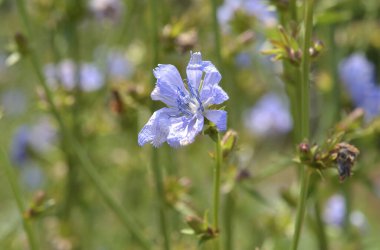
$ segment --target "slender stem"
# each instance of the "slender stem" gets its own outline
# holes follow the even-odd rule
[[[47,85],[41,69],[40,63],[33,50],[30,47],[29,56],[33,68],[46,95],[46,99],[50,107],[50,111],[59,124],[63,140],[64,148],[69,149],[71,148],[72,152],[77,156],[80,164],[79,164],[89,177],[91,181],[107,204],[120,219],[124,226],[129,230],[131,234],[137,241],[143,249],[151,249],[150,244],[135,223],[133,223],[129,216],[111,195],[111,194],[99,173],[98,173],[82,148],[75,140],[71,132],[67,130],[62,118],[55,105],[51,91]],[[18,10],[27,33],[27,37],[31,40],[33,33],[30,24],[30,20],[25,8],[25,4],[23,0],[17,0],[16,2]]]
[[[306,166],[302,166],[303,170],[301,172],[301,179],[302,181],[300,189],[300,199],[298,203],[297,210],[296,219],[295,230],[293,238],[292,245],[291,249],[294,250],[298,249],[298,245],[304,217],[306,205],[308,187],[311,174],[311,170],[309,169],[304,169],[306,168],[310,168]]]
[[[297,0],[290,0],[289,4],[291,19],[292,21],[297,22]]]
[[[298,127],[301,125],[300,118],[300,105],[298,102],[300,97],[300,91],[298,87],[300,80],[300,73],[299,69],[295,67],[287,61],[283,59],[282,63],[283,67],[283,77],[286,82],[286,91],[289,98],[290,103],[290,107],[294,125],[293,132],[293,140],[297,143],[302,140],[301,135],[301,129]],[[289,21],[286,15],[279,10],[280,16],[280,21],[282,26],[286,28],[286,25]]]
[[[171,249],[169,233],[167,219],[166,210],[165,193],[163,184],[163,180],[161,167],[158,163],[158,150],[154,148],[153,151],[155,151],[152,155],[152,166],[154,174],[155,181],[158,201],[159,205],[159,210],[158,208],[160,223],[160,230],[163,236],[164,240],[164,249],[169,250]]]
[[[221,142],[219,133],[217,133],[216,149],[216,153],[215,158],[216,156],[216,162],[214,170],[214,178],[213,199],[213,224],[214,230],[219,231],[219,215],[220,195],[220,176],[222,161],[222,157]],[[216,238],[215,242],[215,248],[218,249],[219,247],[219,240],[220,239]]]
[[[3,163],[5,171],[5,173],[9,182],[20,213],[22,219],[23,225],[24,230],[27,236],[29,244],[31,250],[36,250],[40,249],[37,242],[33,228],[32,224],[31,223],[28,219],[24,217],[25,207],[19,186],[18,185],[15,175],[11,166],[10,165],[7,155],[4,150],[5,149],[1,148],[1,152],[3,155],[3,159],[5,159]]]
[[[224,243],[224,249],[227,250],[232,250],[234,249],[233,240],[233,224],[235,208],[235,201],[233,191],[230,191],[226,196],[226,198],[224,204],[224,216],[223,214],[224,223],[225,235],[224,233],[225,238]]]
[[[302,95],[297,99],[301,101],[299,104],[301,108],[300,120],[301,124],[300,127],[301,131],[300,135],[302,140],[309,138],[310,125],[309,120],[309,112],[310,92],[309,83],[310,57],[309,50],[311,42],[313,14],[313,10],[314,0],[304,0],[304,23],[305,21],[304,31],[303,56],[301,66],[301,82],[299,86],[301,90],[299,94]],[[301,173],[301,181],[300,200],[297,207],[296,221],[292,245],[291,249],[295,250],[298,249],[298,245],[302,226],[305,212],[306,205],[307,193],[311,171],[307,166],[302,166]]]
[[[332,123],[337,121],[340,119],[341,103],[341,98],[339,98],[340,92],[340,86],[338,72],[338,65],[339,65],[336,52],[338,49],[334,39],[335,32],[336,28],[335,25],[332,25],[328,27],[329,39],[329,46],[331,49],[332,53],[328,53],[329,55],[329,60],[330,66],[329,64],[330,73],[333,77],[333,89],[331,95],[330,100],[332,104],[329,108],[333,107],[333,111],[332,111],[334,119]]]
[[[152,67],[156,67],[158,63],[159,51],[159,46],[158,27],[158,12],[157,14],[158,8],[158,0],[150,0],[150,10],[151,18],[150,16],[151,26],[151,42],[152,50],[151,52],[153,56],[152,57]]]
[[[165,192],[163,186],[163,178],[160,164],[159,163],[159,155],[157,149],[153,149],[152,154],[152,167],[154,175],[157,192],[157,198],[159,205],[158,216],[159,214],[159,223],[160,231],[163,237],[164,241],[164,250],[170,250],[171,246],[168,225],[166,209]],[[151,41],[152,53],[152,68],[156,67],[158,63],[159,57],[159,49],[158,26],[158,0],[150,0],[151,30],[152,37]],[[156,109],[156,105],[152,102],[152,110]],[[152,78],[152,82],[155,80]]]
[[[218,65],[219,66],[221,67],[222,65],[221,52],[221,38],[219,26],[217,18],[217,14],[218,2],[217,0],[211,0],[212,4],[212,14],[213,24],[214,38],[215,54],[217,59]]]
[[[314,210],[316,222],[316,229],[318,241],[319,249],[322,250],[327,250],[329,249],[328,244],[326,233],[323,220],[322,221],[321,213],[320,204],[318,200],[316,198],[314,206]]]
[[[303,140],[304,139],[309,137],[310,126],[309,121],[310,94],[309,81],[309,74],[311,59],[310,55],[309,50],[311,43],[312,30],[313,20],[313,14],[314,0],[305,0],[304,12],[305,16],[305,30],[303,48],[303,55],[301,69],[302,80],[301,85],[301,128]]]

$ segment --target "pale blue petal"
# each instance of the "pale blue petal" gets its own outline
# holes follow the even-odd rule
[[[194,52],[196,53],[191,53],[191,57],[186,70],[188,80],[188,84],[191,85],[194,90],[199,90],[199,85],[200,85],[203,73],[202,57],[200,52]]]
[[[203,82],[203,89],[204,87],[213,86],[219,84],[219,83],[222,78],[221,74],[219,72],[215,66],[210,62],[208,61],[204,61],[203,64],[203,70],[205,73],[204,81]]]
[[[185,93],[187,92],[184,86],[183,82],[179,73],[177,69],[173,65],[167,64],[161,64],[153,71],[155,76],[157,79],[156,85],[154,89],[151,94],[151,98],[154,100],[158,100],[163,102],[169,106],[176,106],[176,98],[178,95],[178,89]]]
[[[220,86],[216,85],[215,85],[210,88],[205,88],[202,90],[200,98],[204,106],[207,107],[214,104],[220,104],[224,102],[229,99],[228,95],[227,94]]]
[[[138,143],[141,147],[148,142],[152,144],[153,146],[158,147],[165,142],[169,133],[169,128],[171,123],[170,118],[172,116],[177,112],[173,109],[167,108],[163,108],[153,113],[153,114],[147,123],[140,132],[138,136]]]
[[[227,128],[227,112],[223,110],[207,110],[205,113],[205,117],[209,120],[214,123],[219,131],[225,131]]]
[[[202,131],[204,123],[204,119],[202,115],[195,115],[192,117],[188,117],[184,116],[176,118],[172,118],[171,121],[172,122],[169,135],[167,139],[168,144],[173,147],[177,147],[184,146],[190,144],[194,141],[196,136]]]

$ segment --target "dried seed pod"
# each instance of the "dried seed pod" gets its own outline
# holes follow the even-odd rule
[[[333,150],[331,156],[333,160],[337,163],[337,167],[340,179],[340,181],[344,181],[347,177],[351,176],[351,170],[355,162],[357,157],[359,154],[359,150],[354,146],[350,144],[346,143],[343,142],[336,145]]]

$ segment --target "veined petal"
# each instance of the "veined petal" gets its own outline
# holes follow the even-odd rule
[[[200,98],[204,106],[207,107],[214,104],[220,104],[224,102],[229,99],[229,97],[225,91],[219,86],[217,85],[216,85],[209,87],[205,87],[202,91],[200,95]]]
[[[193,89],[198,90],[202,78],[203,72],[202,57],[200,52],[194,52],[196,53],[191,53],[191,57],[186,70],[188,81],[188,83]]]
[[[214,65],[209,61],[204,61],[203,64],[203,70],[205,73],[205,75],[203,83],[203,89],[204,87],[213,86],[219,84],[219,83],[222,78],[221,74],[220,73]]]
[[[152,144],[153,146],[158,147],[165,142],[169,133],[169,128],[171,124],[170,117],[176,113],[176,111],[172,109],[168,108],[163,108],[153,113],[153,114],[147,123],[140,132],[138,136],[138,143],[141,147],[148,142]]]
[[[202,131],[204,123],[204,117],[201,115],[195,115],[192,117],[186,117],[184,116],[176,118],[172,118],[169,136],[167,137],[167,141],[169,145],[173,147],[177,147],[184,146],[190,144],[194,141],[196,136]]]
[[[151,94],[151,98],[154,100],[159,100],[163,102],[169,106],[176,106],[176,97],[178,94],[178,90],[179,90],[185,93],[187,91],[184,86],[183,82],[179,73],[175,66],[168,64],[161,64],[153,71],[157,80],[156,85],[154,89]]]
[[[207,110],[204,115],[209,120],[214,123],[219,131],[225,131],[227,128],[227,112],[223,110]]]

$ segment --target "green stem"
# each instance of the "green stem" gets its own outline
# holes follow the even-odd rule
[[[290,107],[294,125],[293,132],[293,140],[297,143],[302,140],[301,135],[301,129],[299,128],[301,124],[300,119],[300,113],[301,108],[299,104],[300,92],[299,86],[300,78],[300,72],[298,68],[294,67],[290,62],[284,60],[282,61],[283,69],[283,78],[286,83],[285,88],[286,86],[286,91],[289,98],[290,103]],[[282,26],[285,27],[289,21],[286,15],[279,10],[280,16],[280,21]]]
[[[102,178],[93,165],[74,138],[70,131],[67,130],[62,118],[55,105],[52,93],[46,83],[37,57],[32,49],[30,47],[29,56],[33,68],[45,93],[47,101],[50,107],[50,111],[57,121],[61,131],[64,148],[69,149],[77,156],[83,171],[87,174],[91,181],[107,204],[120,219],[124,226],[129,230],[131,234],[137,241],[143,249],[151,249],[150,245],[135,223],[129,218],[129,214],[125,212],[112,196],[106,185],[103,181]],[[30,43],[32,43],[31,38],[34,36],[30,25],[30,20],[25,8],[25,4],[23,0],[16,0],[16,4],[23,23],[25,27]]]
[[[301,176],[302,184],[301,182],[300,193],[300,199],[297,206],[296,221],[292,244],[291,249],[294,250],[298,249],[298,245],[304,217],[306,205],[308,187],[311,174],[311,170],[309,169],[304,169],[306,168],[310,168],[306,166],[302,166]]]
[[[221,50],[221,38],[219,26],[217,18],[217,14],[218,2],[217,0],[211,0],[212,4],[212,15],[213,23],[214,39],[215,53],[218,64],[218,66],[222,67]]]
[[[223,215],[224,222],[224,226],[225,232],[224,237],[225,235],[224,245],[224,249],[227,250],[232,250],[234,249],[233,242],[233,221],[235,213],[235,201],[234,197],[233,190],[227,194],[226,197],[224,204],[224,217]]]
[[[302,79],[301,86],[301,131],[302,139],[308,138],[309,136],[310,125],[309,120],[310,95],[309,80],[309,74],[311,59],[309,49],[311,45],[311,41],[313,20],[313,14],[314,0],[305,0],[304,12],[305,14],[305,30],[303,48],[303,54],[301,69],[301,81]]]
[[[289,4],[290,12],[291,20],[295,22],[297,22],[297,0],[290,0]]]
[[[299,86],[300,88],[299,97],[300,103],[301,111],[300,118],[301,140],[308,139],[309,137],[310,126],[309,119],[310,90],[309,85],[309,73],[311,60],[309,50],[311,44],[313,13],[314,0],[304,0],[304,23],[305,21],[304,31],[303,56],[301,64],[301,81]],[[311,173],[308,166],[304,165],[306,166],[302,166],[301,173],[301,181],[300,200],[297,207],[296,221],[292,245],[291,249],[295,250],[298,249],[298,245],[302,226],[305,212],[307,196],[307,192]]]
[[[152,154],[152,167],[154,175],[156,187],[157,194],[157,198],[159,205],[159,214],[160,230],[163,236],[164,240],[164,249],[169,250],[171,249],[169,233],[167,219],[166,210],[165,193],[164,189],[162,172],[161,167],[158,160],[159,155],[158,154],[158,150],[154,148]]]
[[[215,231],[219,233],[219,215],[220,195],[220,176],[222,161],[222,157],[221,142],[219,133],[217,133],[216,150],[216,162],[214,170],[214,177],[213,198],[213,226]],[[215,242],[215,248],[218,249],[219,247],[219,238],[216,238]]]
[[[321,214],[320,204],[318,200],[316,198],[314,206],[314,210],[316,222],[316,230],[318,241],[319,249],[322,250],[327,250],[329,249],[328,245],[327,238],[324,226],[324,223],[322,219]]]
[[[164,241],[164,249],[169,250],[171,249],[170,237],[169,236],[168,223],[166,209],[165,192],[163,186],[163,179],[162,174],[161,167],[159,163],[159,157],[157,149],[153,149],[152,156],[152,167],[154,175],[156,185],[157,193],[157,197],[159,205],[159,211],[158,209],[160,231],[163,237]],[[158,0],[150,0],[151,27],[152,41],[151,45],[152,49],[152,68],[156,67],[158,63],[159,53],[158,23]],[[152,110],[154,111],[156,108],[154,103],[152,103]],[[152,77],[152,83],[154,80],[153,75]]]
[[[33,232],[33,227],[31,223],[28,219],[24,217],[25,207],[19,186],[18,185],[15,175],[11,166],[10,165],[7,155],[2,147],[1,151],[3,155],[3,159],[5,159],[3,163],[5,171],[6,176],[11,186],[12,191],[15,199],[22,219],[23,225],[24,230],[27,236],[28,242],[29,242],[29,246],[31,250],[36,250],[40,249],[37,242],[34,231]]]
[[[338,72],[338,65],[339,65],[336,51],[338,51],[338,49],[334,39],[335,32],[336,28],[335,25],[332,25],[328,27],[329,39],[329,44],[332,53],[328,53],[329,55],[329,61],[330,65],[329,66],[331,76],[332,74],[333,82],[333,89],[330,98],[331,104],[333,104],[329,107],[334,109],[332,111],[334,119],[330,122],[333,123],[340,119],[341,103],[341,98],[339,98],[341,92],[340,90],[340,86]]]

